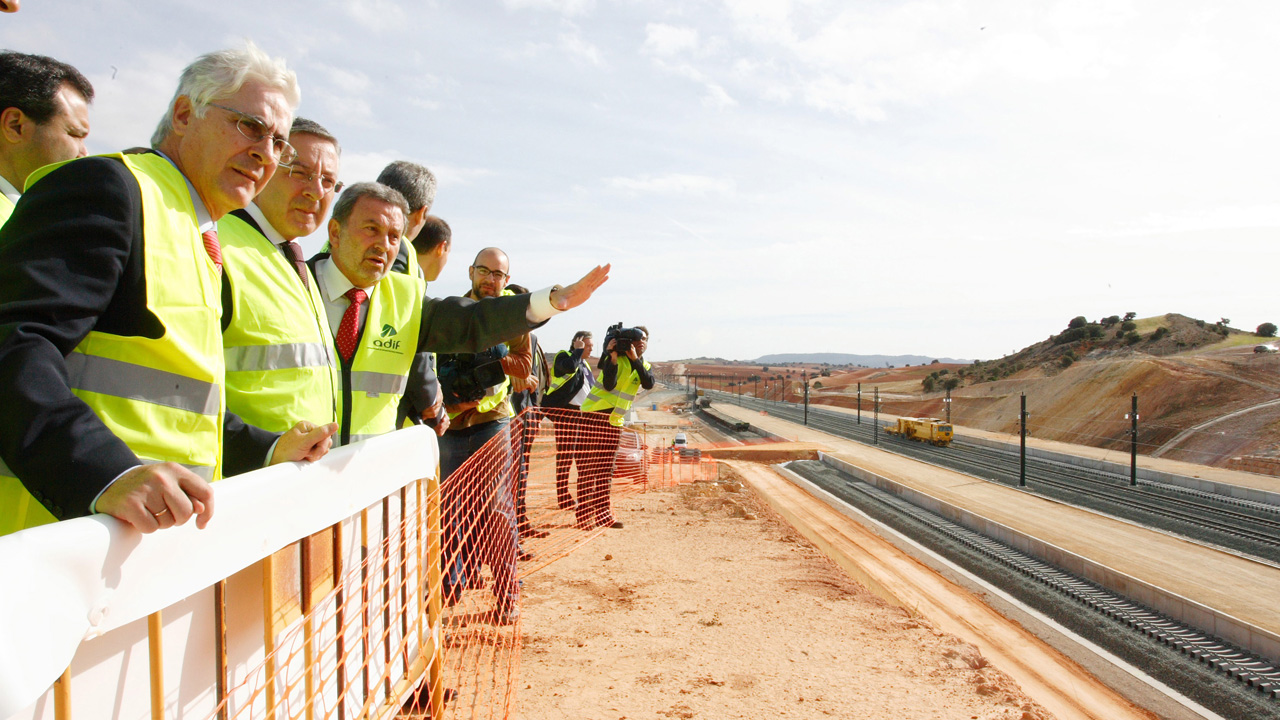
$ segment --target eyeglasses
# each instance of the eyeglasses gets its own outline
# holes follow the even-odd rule
[[[255,144],[269,138],[271,151],[275,160],[281,165],[290,165],[296,158],[296,149],[284,139],[270,132],[262,120],[241,111],[214,103],[208,103],[208,105],[231,113],[237,117],[236,126],[241,135]]]
[[[309,185],[319,180],[322,189],[325,193],[336,192],[341,192],[343,186],[342,182],[331,176],[318,174],[300,163],[286,164],[282,162],[281,167],[285,168],[290,178]]]
[[[500,271],[492,270],[486,267],[477,265],[473,265],[472,268],[476,272],[480,279],[483,279],[492,276],[496,281],[500,282],[504,281],[510,277],[509,274]]]

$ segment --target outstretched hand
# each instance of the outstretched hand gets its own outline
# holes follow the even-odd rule
[[[552,305],[558,310],[563,311],[571,309],[585,303],[602,284],[607,281],[611,265],[607,264],[601,266],[597,266],[572,285],[559,289],[552,293],[551,300]]]

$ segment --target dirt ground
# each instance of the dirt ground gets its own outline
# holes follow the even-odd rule
[[[1051,717],[979,654],[976,648],[871,595],[769,510],[747,489],[732,483],[699,485],[620,497],[614,506],[625,528],[610,531],[524,579],[522,628],[524,647],[521,661],[517,718],[604,718],[799,718],[1036,720]]]

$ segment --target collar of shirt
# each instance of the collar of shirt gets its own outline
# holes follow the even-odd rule
[[[255,202],[252,202],[244,209],[255,221],[261,229],[267,239],[277,246],[290,240],[281,235],[267,219]]]
[[[316,264],[316,274],[324,299],[330,302],[336,302],[344,296],[346,292],[355,286],[340,270],[331,258],[322,258]],[[370,297],[375,286],[362,288]]]
[[[153,151],[168,161],[179,171],[187,185],[193,204],[199,230],[202,234],[216,228],[216,223],[212,219],[209,211],[201,198],[190,181],[172,159],[158,150]]]
[[[21,196],[21,192],[16,189],[7,179],[0,175],[0,194],[2,194],[9,198],[13,203],[17,203]]]

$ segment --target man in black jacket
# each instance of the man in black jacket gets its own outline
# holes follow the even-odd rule
[[[578,441],[582,429],[575,414],[567,411],[578,411],[582,402],[596,382],[586,358],[590,357],[593,348],[591,331],[582,330],[575,333],[571,343],[571,349],[558,352],[551,367],[551,379],[542,398],[542,407],[565,409],[548,413],[555,431],[556,456],[556,491],[558,504],[561,509],[572,509],[576,506],[574,496],[570,494],[568,482],[571,467],[577,462],[579,478],[582,476],[584,457]]]

